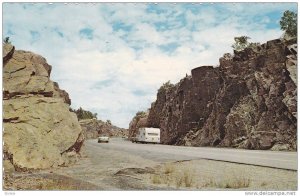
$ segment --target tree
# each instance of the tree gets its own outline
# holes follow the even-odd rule
[[[286,10],[281,18],[280,23],[281,29],[285,31],[286,34],[293,37],[297,36],[297,14],[291,11],[287,10],[287,12]]]
[[[138,111],[136,114],[136,116],[138,116],[142,117],[146,115],[146,112],[142,111]]]
[[[97,113],[95,113],[93,114],[92,112],[85,110],[80,107],[80,108],[76,110],[76,109],[73,110],[72,108],[71,111],[76,113],[78,120],[87,119],[91,119],[96,118],[97,120]]]
[[[258,52],[259,51],[258,48],[261,44],[258,42],[253,42],[249,43],[249,46],[247,47],[252,48],[253,51]]]
[[[9,41],[9,37],[5,37],[3,40],[3,43],[8,44],[12,43]]]
[[[94,112],[93,117],[97,119],[97,115],[99,114],[95,113]]]
[[[242,51],[243,50],[247,47],[248,47],[250,43],[249,44],[248,39],[252,39],[250,37],[246,36],[242,36],[238,37],[234,37],[235,42],[232,46],[233,49],[238,51]]]
[[[254,49],[255,48],[261,45],[260,44],[259,42],[251,42],[250,44],[249,42],[249,47]]]
[[[163,91],[161,90],[166,89],[174,87],[174,83],[173,85],[170,81],[170,80],[165,83],[163,83],[163,85],[157,90],[159,91]]]
[[[139,111],[137,112],[135,117],[138,122],[139,120],[139,119],[147,116],[147,113],[143,111]]]

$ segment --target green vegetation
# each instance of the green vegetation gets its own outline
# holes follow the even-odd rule
[[[155,174],[151,175],[151,180],[153,184],[166,184],[169,186],[174,185],[172,186],[176,186],[176,188],[185,187],[192,187],[194,184],[195,180],[194,169],[192,168],[180,168],[176,167],[176,165],[172,163],[168,163],[166,164],[165,164],[161,171],[160,170],[159,174]]]
[[[109,119],[108,121],[107,119],[106,124],[111,125],[112,125],[111,121]]]
[[[235,189],[246,188],[250,186],[251,182],[250,178],[249,178],[242,173],[232,172],[225,172],[223,176],[221,177],[208,176],[204,175],[196,176],[197,171],[193,165],[183,165],[172,163],[167,163],[162,167],[154,174],[150,175],[150,179],[153,184],[164,184],[178,188],[183,187],[193,187],[199,189],[199,188],[214,187],[224,189]],[[266,186],[267,183],[262,183],[261,187]]]
[[[138,111],[136,114],[136,116],[143,117],[146,115],[146,112],[142,111]]]
[[[174,164],[170,163],[166,163],[164,167],[164,173],[167,174],[173,173],[175,171],[175,167]]]
[[[280,23],[281,29],[285,31],[286,34],[292,37],[298,36],[297,35],[297,14],[291,11],[287,10],[287,12],[286,10],[281,18]],[[248,42],[249,38],[250,40],[251,38],[247,36],[241,36],[237,37],[234,37],[235,42],[232,46],[233,49],[237,51],[241,51],[245,49],[246,48],[251,48],[255,50],[256,47],[260,45],[260,43],[256,43]],[[166,85],[168,84],[163,84]]]
[[[259,46],[260,46],[260,43],[256,42],[250,42],[248,47],[252,48],[253,49],[254,49]]]
[[[187,169],[186,168],[183,172],[183,181],[186,187],[192,187],[194,180],[194,176],[195,178],[194,173],[194,171]]]
[[[249,46],[249,44],[248,39],[252,39],[250,37],[246,36],[241,36],[239,37],[234,37],[235,42],[232,46],[233,49],[234,47],[234,50],[240,51],[244,49]]]
[[[248,39],[252,39],[250,37],[246,36],[241,36],[239,37],[234,37],[235,42],[232,46],[233,49],[237,51],[239,51],[244,50],[247,46],[248,48],[249,44]]]
[[[155,184],[161,184],[162,183],[161,178],[161,176],[157,174],[155,174],[151,176],[152,183]]]
[[[247,36],[242,36],[238,37],[234,37],[235,42],[232,46],[233,49],[237,51],[241,51],[245,49],[246,48],[250,48],[255,49],[258,45],[259,47],[260,43],[254,42],[248,42],[249,38],[250,40],[251,38]]]
[[[10,40],[9,42],[9,37],[5,37],[3,40],[3,43],[7,44],[11,44]]]
[[[285,31],[285,33],[292,37],[298,36],[297,35],[297,14],[291,11],[287,10],[287,12],[286,10],[281,18],[280,23],[281,29]]]
[[[79,186],[76,184],[71,184],[67,182],[60,180],[47,180],[49,181],[41,182],[35,185],[36,186],[35,189],[38,190],[80,190]]]
[[[286,34],[292,37],[298,36],[297,35],[297,14],[291,11],[287,10],[287,12],[286,10],[281,18],[280,23],[281,29],[285,31]],[[260,43],[256,43],[248,42],[249,38],[250,40],[251,38],[247,36],[242,36],[238,37],[234,37],[235,42],[232,46],[233,49],[237,51],[241,51],[245,49],[251,47],[249,48],[255,49],[258,45],[259,47]]]
[[[246,188],[250,186],[250,179],[242,176],[236,177],[238,176],[231,176],[229,177],[223,178],[216,180],[208,179],[210,180],[206,183],[205,184],[206,186],[211,187],[224,188],[235,189]]]
[[[159,89],[158,91],[162,91],[161,90],[170,88],[174,87],[174,84],[171,83],[170,80],[165,83],[163,83],[163,84]]]
[[[95,113],[93,114],[92,112],[85,110],[80,107],[80,108],[76,110],[70,109],[70,111],[76,113],[78,120],[89,119],[97,118],[97,113]]]
[[[287,10],[283,13],[283,15],[279,23],[282,30],[284,30],[287,35],[291,37],[296,37],[297,35],[297,14],[294,12]],[[234,50],[239,51],[241,51],[245,49],[246,48],[251,48],[254,50],[261,44],[259,43],[254,43],[247,41],[252,38],[242,35],[244,36],[236,37],[234,39],[235,43],[231,46]],[[166,83],[162,86],[167,85],[165,86],[169,85]]]
[[[148,114],[147,113],[143,111],[139,111],[137,112],[135,117],[138,122],[139,120],[139,119],[144,117]]]

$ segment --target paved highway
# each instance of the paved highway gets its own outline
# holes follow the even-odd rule
[[[175,146],[156,144],[138,144],[119,138],[111,138],[109,143],[99,143],[95,140],[86,140],[85,145],[89,148],[95,148],[112,150],[116,151],[129,153],[142,158],[154,161],[164,162],[169,161],[193,160],[200,159],[206,159],[246,164],[271,167],[276,168],[293,170],[297,170],[297,152],[268,151],[256,150],[231,149],[227,148],[196,147]]]

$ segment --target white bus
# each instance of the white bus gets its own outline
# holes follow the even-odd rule
[[[144,127],[146,128],[139,128],[138,133],[137,132],[136,138],[133,139],[132,142],[149,143],[160,143],[160,129],[158,128],[148,128]]]

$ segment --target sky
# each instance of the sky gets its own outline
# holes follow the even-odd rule
[[[280,18],[285,10],[291,10],[297,13],[297,3],[254,3],[122,3],[3,3],[3,38],[8,36],[17,50],[27,50],[42,55],[52,67],[51,80],[58,82],[60,87],[68,92],[72,102],[71,107],[76,109],[80,107],[98,114],[98,119],[105,120],[110,119],[113,124],[127,129],[136,112],[148,109],[156,98],[158,88],[165,82],[177,83],[194,68],[205,65],[218,66],[220,57],[225,53],[232,53],[233,37],[244,35],[251,37],[250,41],[263,43],[269,40],[279,38],[283,33],[279,25]]]

